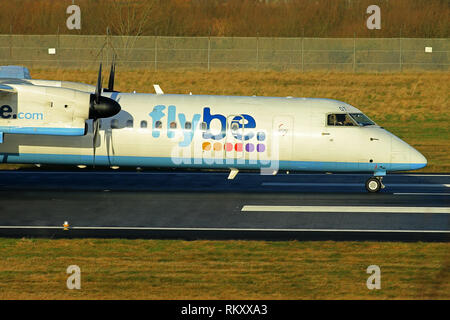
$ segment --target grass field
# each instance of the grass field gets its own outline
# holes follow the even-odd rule
[[[351,73],[323,73],[265,72],[178,72],[122,71],[119,68],[116,79],[116,88],[121,91],[154,92],[151,84],[158,83],[166,93],[183,93],[231,95],[283,96],[332,98],[350,103],[363,111],[379,124],[406,141],[424,154],[428,160],[428,166],[421,172],[450,172],[450,166],[450,124],[449,100],[450,94],[450,73],[355,74]],[[96,84],[97,71],[65,70],[34,70],[31,77],[38,79],[55,79]]]
[[[311,242],[211,241],[109,240],[54,240],[0,239],[0,299],[450,299],[450,268],[449,243],[386,243],[364,242]],[[67,290],[66,285],[67,275],[66,270],[69,265],[78,265],[81,270],[81,290]],[[378,265],[381,270],[381,290],[367,290],[366,283],[369,276],[366,272],[368,265]]]

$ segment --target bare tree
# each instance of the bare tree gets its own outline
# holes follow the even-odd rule
[[[104,13],[102,18],[103,20],[103,25],[107,26],[107,49],[111,49],[117,56],[119,60],[128,60],[138,38],[143,35],[143,33],[149,23],[150,14],[154,11],[156,1],[152,0],[141,1],[131,0],[110,0],[108,1],[103,1]],[[112,42],[109,35],[120,36],[120,38],[115,38],[118,42]],[[119,53],[119,51],[117,47],[121,48]]]

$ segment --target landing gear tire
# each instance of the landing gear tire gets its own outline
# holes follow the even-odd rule
[[[375,177],[371,177],[373,178],[369,178],[366,182],[366,188],[368,192],[373,193],[379,192],[379,191],[383,186],[381,180]]]

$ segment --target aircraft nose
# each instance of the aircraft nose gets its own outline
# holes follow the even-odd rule
[[[410,160],[411,170],[415,170],[423,168],[427,165],[427,160],[420,152],[415,149],[411,147],[410,152]]]
[[[392,168],[399,171],[404,170],[417,170],[422,168],[427,165],[427,159],[418,151],[407,143],[396,136],[392,136],[391,145],[391,158]]]

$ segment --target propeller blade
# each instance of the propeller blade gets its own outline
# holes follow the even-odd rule
[[[99,102],[102,89],[102,63],[100,63],[99,71],[96,88],[95,93],[95,101],[98,105]]]
[[[100,63],[98,78],[95,93],[91,95],[90,100],[89,115],[89,119],[107,118],[116,115],[121,109],[120,105],[113,99],[106,97],[102,96],[102,63]],[[110,78],[110,86],[114,86],[115,62],[113,62]],[[103,90],[108,92],[108,89]]]
[[[114,88],[115,72],[115,62],[116,56],[114,53],[113,60],[111,66],[110,74],[109,78],[108,87],[108,92],[114,92]]]
[[[96,148],[96,145],[98,140],[99,124],[99,119],[95,119],[93,122],[93,166],[95,169]]]

